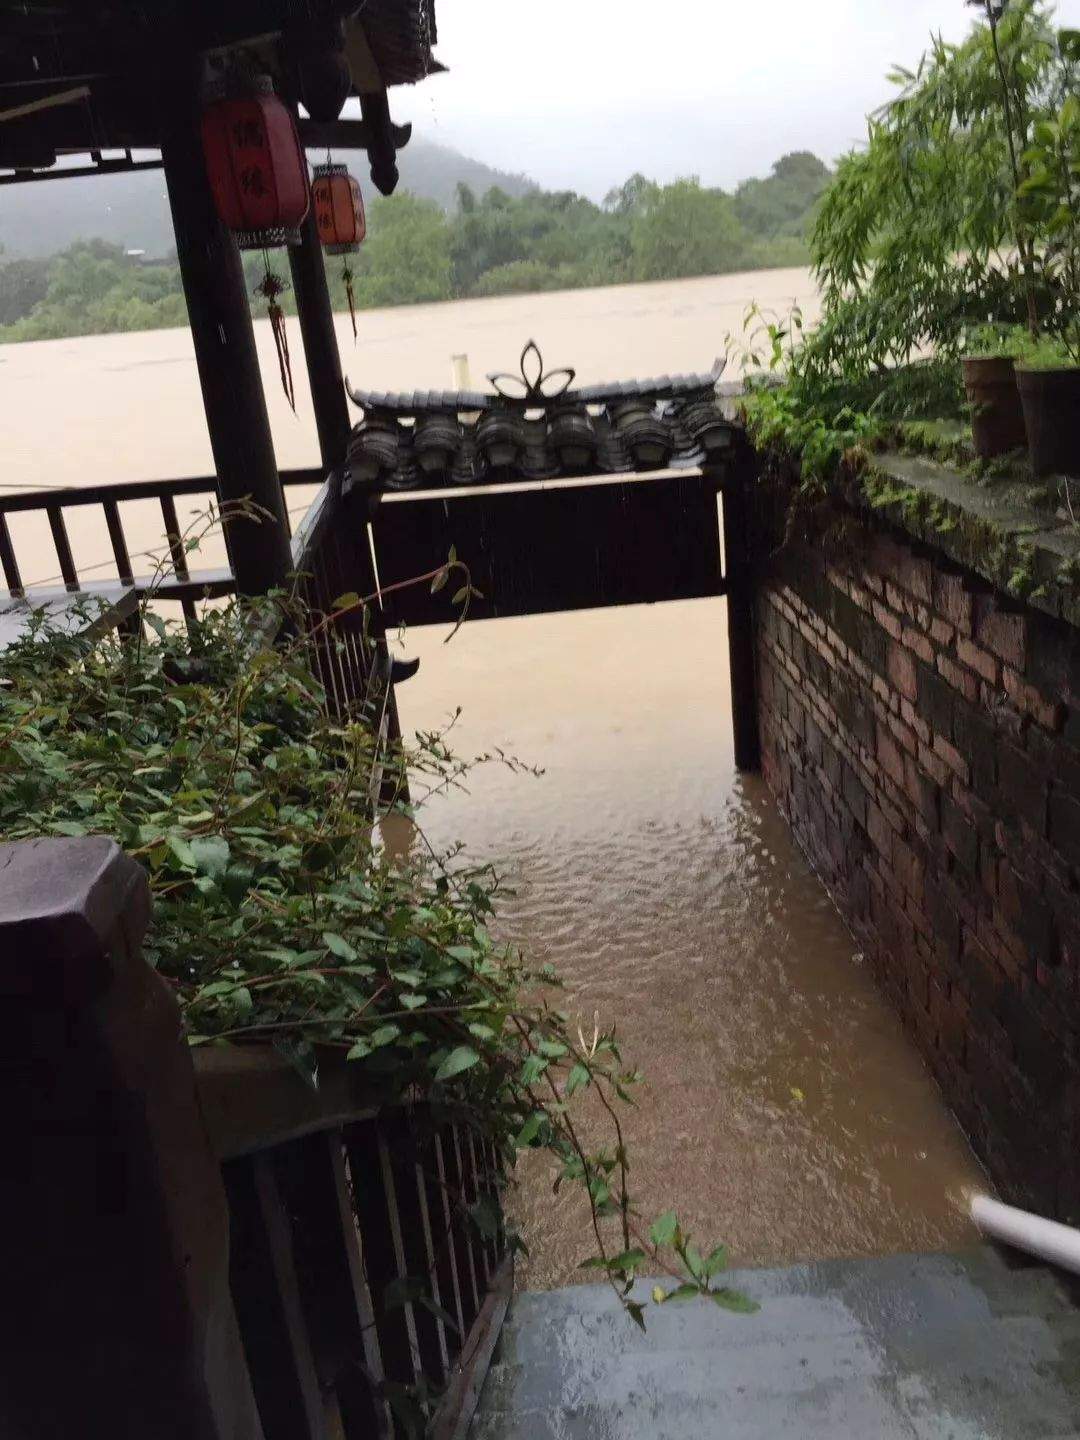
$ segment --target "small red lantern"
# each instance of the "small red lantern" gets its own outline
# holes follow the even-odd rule
[[[329,163],[313,167],[312,195],[318,232],[324,249],[329,254],[335,255],[355,252],[366,235],[366,221],[360,185],[343,164]]]
[[[357,251],[366,234],[366,221],[360,186],[344,165],[332,163],[328,157],[327,163],[313,168],[312,194],[317,228],[323,248],[330,255],[346,255]],[[346,261],[342,270],[354,339],[357,335],[353,273]]]
[[[208,175],[218,214],[244,250],[299,243],[298,228],[308,213],[309,199],[306,162],[292,114],[274,92],[269,78],[254,81],[244,94],[214,100],[203,109],[202,136]]]

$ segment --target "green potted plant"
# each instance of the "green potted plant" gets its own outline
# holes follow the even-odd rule
[[[1024,411],[1032,467],[1036,474],[1061,473],[1080,475],[1080,96],[1072,92],[1064,101],[1056,117],[1035,124],[1033,142],[1023,156],[1030,172],[1019,188],[1019,196],[1043,240],[1042,265],[1057,295],[1054,313],[1047,318],[1048,337],[1023,357],[1015,372]],[[1080,63],[1080,31],[1062,31],[1058,37],[1063,59]]]
[[[1009,0],[967,0],[986,18],[988,44],[985,88],[978,89],[977,106],[990,115],[995,99],[1000,103],[1011,183],[1005,191],[1009,202],[1005,234],[1014,249],[1023,292],[1028,334],[1033,341],[1039,334],[1040,320],[1036,286],[1036,248],[1031,215],[1020,197],[1025,174],[1021,153],[1028,136],[1034,76],[1025,51],[1029,8],[1022,3],[1010,8]],[[1022,406],[1016,391],[1015,363],[1026,338],[1017,327],[988,326],[977,332],[981,345],[961,359],[966,397],[971,407],[973,443],[978,457],[988,459],[1024,445],[1026,436]]]

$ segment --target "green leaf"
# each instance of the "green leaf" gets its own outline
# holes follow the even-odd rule
[[[461,1045],[452,1050],[441,1063],[435,1073],[434,1079],[438,1082],[452,1078],[464,1072],[479,1062],[480,1056],[472,1047]]]
[[[702,1294],[699,1286],[689,1283],[682,1283],[666,1295],[666,1302],[680,1302],[697,1298]]]
[[[741,1292],[728,1288],[723,1288],[709,1291],[709,1296],[718,1307],[737,1313],[746,1314],[757,1313],[760,1309],[760,1305]]]
[[[196,867],[200,873],[217,880],[224,876],[230,860],[230,847],[228,841],[220,836],[195,837],[190,843],[190,848],[194,858]]]
[[[180,835],[170,834],[167,838],[167,844],[169,849],[182,865],[193,870],[197,869],[197,863],[195,855],[190,843]]]
[[[367,1040],[361,1039],[354,1043],[347,1053],[346,1060],[355,1060],[364,1058],[371,1054],[371,1047]]]
[[[565,1086],[565,1094],[568,1099],[578,1090],[588,1085],[591,1079],[589,1069],[581,1063],[575,1063],[568,1075]]]
[[[75,821],[54,821],[51,826],[52,833],[63,836],[76,837],[84,836],[89,833],[90,827],[88,823]]]
[[[358,953],[353,946],[338,933],[324,930],[321,937],[327,949],[338,958],[347,961],[357,961]]]
[[[721,1272],[727,1268],[728,1262],[728,1252],[725,1246],[721,1245],[714,1248],[704,1263],[703,1274],[710,1278],[715,1274]]]
[[[658,1248],[668,1246],[674,1241],[678,1226],[677,1215],[675,1211],[667,1211],[655,1220],[650,1228],[649,1235],[651,1243]]]
[[[444,567],[437,572],[431,582],[430,593],[433,595],[437,593],[446,585],[449,575],[448,569]]]
[[[370,1037],[370,1043],[373,1049],[383,1047],[392,1043],[401,1033],[400,1025],[390,1022],[377,1028]]]
[[[333,600],[331,606],[332,610],[343,610],[356,607],[360,604],[361,598],[356,591],[349,591]]]
[[[543,1112],[537,1111],[529,1115],[515,1138],[515,1145],[520,1148],[528,1147],[537,1134],[545,1117]]]
[[[608,1265],[609,1270],[624,1273],[633,1271],[645,1262],[647,1257],[644,1251],[639,1248],[633,1248],[622,1252],[609,1260]]]

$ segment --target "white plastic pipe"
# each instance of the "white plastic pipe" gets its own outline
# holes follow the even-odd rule
[[[1001,1241],[1080,1275],[1080,1231],[1068,1226],[1004,1204],[984,1195],[975,1195],[971,1202],[971,1216],[981,1231]]]

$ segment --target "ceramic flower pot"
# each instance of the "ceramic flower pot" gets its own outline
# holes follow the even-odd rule
[[[965,391],[972,408],[972,434],[975,451],[980,458],[987,459],[1025,446],[1026,434],[1023,409],[1017,387],[1014,358],[995,356],[969,356],[962,359],[962,366]]]
[[[1017,367],[1016,378],[1023,409],[1032,468],[1036,476],[1058,473],[1080,477],[1080,367],[1064,367],[1052,369],[1029,369]]]

